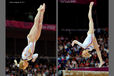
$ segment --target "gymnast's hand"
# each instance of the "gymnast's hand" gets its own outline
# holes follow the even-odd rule
[[[17,60],[14,60],[15,65],[17,66],[18,65]]]
[[[74,46],[75,43],[76,45],[78,41],[76,40],[74,40],[71,45]]]

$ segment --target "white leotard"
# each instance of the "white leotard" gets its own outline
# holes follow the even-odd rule
[[[29,57],[31,53],[30,52],[34,53],[35,43],[37,42],[32,43],[34,42],[30,42],[25,48],[23,52],[22,53],[22,59],[25,60],[31,60],[33,58],[37,58],[38,56],[38,54],[33,54],[32,57]]]
[[[89,49],[90,51],[95,48],[94,47],[92,44],[94,35],[95,34],[87,34],[87,36],[83,43],[83,44],[79,42],[77,42],[78,45],[85,49]]]

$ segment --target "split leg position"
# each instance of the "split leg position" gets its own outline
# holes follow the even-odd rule
[[[99,46],[97,42],[96,38],[94,34],[94,25],[92,17],[92,9],[94,2],[91,2],[89,6],[88,19],[89,17],[89,29],[87,33],[87,36],[83,43],[83,44],[76,40],[75,39],[72,43],[72,46],[74,46],[74,44],[78,44],[80,46],[85,49],[82,53],[82,56],[85,57],[89,57],[92,55],[88,53],[88,51],[92,51],[92,49],[95,49],[96,51],[100,62],[99,67],[103,67],[102,66],[104,63],[103,58],[102,60],[101,52],[99,48]]]
[[[14,61],[16,66],[20,68],[20,69],[24,69],[23,70],[27,68],[29,64],[28,61],[32,60],[32,62],[36,62],[35,61],[38,56],[37,52],[36,54],[32,54],[34,53],[36,41],[39,39],[41,33],[42,27],[43,18],[45,10],[45,4],[41,5],[40,6],[37,10],[38,12],[35,17],[33,26],[30,31],[28,35],[27,36],[28,44],[24,49],[22,53],[22,58],[19,63],[19,65],[15,59]]]

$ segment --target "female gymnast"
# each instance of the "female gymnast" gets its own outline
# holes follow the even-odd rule
[[[100,61],[99,67],[103,67],[101,66],[105,63],[104,62],[102,58],[101,54],[98,43],[97,42],[96,38],[94,34],[94,25],[92,17],[92,9],[94,2],[91,2],[89,6],[89,11],[88,15],[89,21],[89,29],[87,33],[87,36],[83,43],[78,42],[80,41],[75,40],[72,42],[72,46],[74,46],[74,44],[77,44],[83,48],[84,48],[84,52],[83,50],[82,55],[84,57],[91,57],[91,53],[90,55],[89,51],[93,51],[91,50],[96,49],[97,54]]]
[[[19,69],[23,69],[23,70],[27,68],[29,64],[28,61],[32,60],[32,62],[36,62],[35,61],[38,56],[37,52],[36,54],[34,54],[35,46],[36,43],[39,38],[41,33],[42,27],[43,18],[45,10],[45,4],[41,5],[40,6],[37,10],[38,11],[37,15],[36,15],[34,20],[34,24],[31,29],[28,35],[27,36],[28,44],[24,49],[22,53],[22,57],[19,63],[19,65],[15,59],[14,62],[17,67],[19,67]]]

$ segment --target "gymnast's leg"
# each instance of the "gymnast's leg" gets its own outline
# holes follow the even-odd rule
[[[35,17],[34,20],[34,24],[29,33],[27,37],[29,41],[28,40],[28,44],[30,42],[36,42],[39,38],[41,33],[42,27],[43,18],[45,10],[45,4],[41,5],[40,6],[38,9],[37,8],[38,12]]]
[[[94,34],[94,25],[92,17],[92,7],[94,3],[92,2],[91,2],[89,7],[89,11],[88,16],[90,22],[89,23],[89,29],[88,34]],[[99,68],[100,66],[101,68],[104,63],[103,58],[102,60],[101,52],[99,48],[99,45],[98,44],[95,36],[93,36],[93,43],[94,47],[96,50],[98,57],[100,61],[100,63]]]

